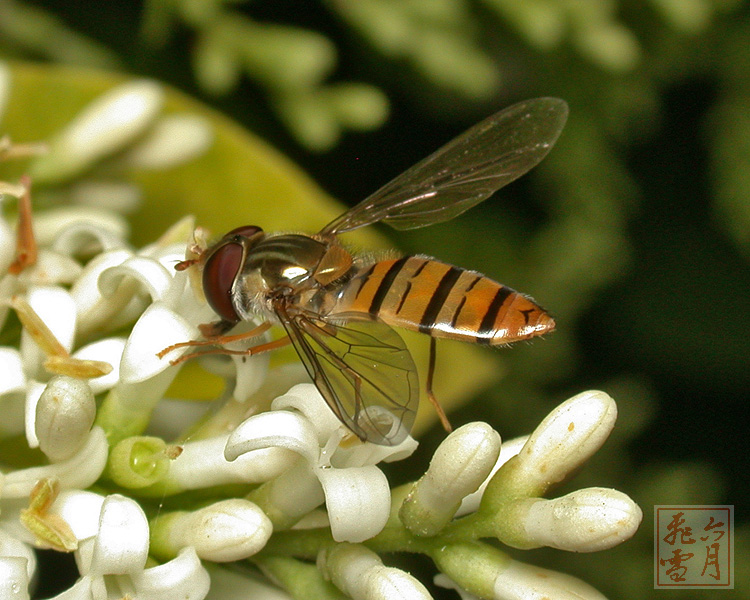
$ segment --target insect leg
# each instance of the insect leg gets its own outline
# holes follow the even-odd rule
[[[266,332],[271,326],[271,322],[264,322],[249,331],[240,334],[230,335],[207,335],[205,340],[193,340],[174,344],[164,349],[157,353],[157,357],[162,358],[167,354],[172,351],[179,348],[191,346],[221,345],[235,341],[259,336]],[[181,362],[187,358],[183,357],[172,364]],[[246,351],[238,351],[241,354]],[[235,352],[226,352],[230,354]],[[188,355],[189,358],[194,355]]]
[[[248,348],[244,350],[231,350],[226,348],[218,347],[204,351],[187,354],[170,361],[170,364],[174,366],[190,359],[206,355],[225,355],[252,356],[277,349],[288,345],[292,342],[288,336],[285,336],[276,340]],[[188,345],[188,342],[181,345]],[[228,336],[233,338],[238,336]]]
[[[446,432],[452,432],[452,427],[442,407],[435,396],[432,389],[433,383],[433,377],[436,365],[436,338],[430,336],[430,350],[427,377],[426,378],[426,391],[428,399],[433,406]]]

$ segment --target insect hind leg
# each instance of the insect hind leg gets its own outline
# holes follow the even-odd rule
[[[433,378],[436,365],[436,338],[430,337],[430,348],[428,369],[425,386],[428,399],[433,406],[438,416],[445,431],[450,433],[452,430],[452,426],[449,421],[445,412],[433,392]]]

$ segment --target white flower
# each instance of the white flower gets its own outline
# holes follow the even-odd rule
[[[277,527],[289,527],[325,501],[334,539],[339,541],[359,542],[376,535],[386,523],[390,508],[390,489],[385,477],[375,464],[381,460],[394,460],[410,455],[416,447],[416,442],[409,437],[396,447],[388,447],[356,442],[349,450],[338,443],[350,434],[331,412],[313,384],[301,384],[294,387],[284,396],[277,398],[272,405],[272,411],[251,417],[242,423],[230,436],[225,451],[226,458],[231,461],[246,453],[264,448],[279,447],[294,451],[300,457],[295,465],[279,477],[255,490],[249,497],[264,509]]]
[[[149,544],[149,529],[145,514],[135,501],[119,495],[110,495],[105,498],[89,492],[72,492],[58,497],[51,510],[67,521],[78,540],[78,549],[74,552],[81,577],[74,586],[51,600],[104,600],[108,598],[129,596],[147,600],[160,600],[168,595],[191,600],[200,600],[206,596],[209,586],[209,577],[192,548],[187,548],[172,560],[156,567],[146,568]]]

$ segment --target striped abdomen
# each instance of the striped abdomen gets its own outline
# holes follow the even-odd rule
[[[554,320],[537,304],[513,290],[475,272],[461,269],[426,257],[410,256],[397,259],[379,261],[350,280],[334,311],[338,313],[350,312],[367,313],[378,318],[387,324],[421,332],[434,336],[496,345],[509,343],[551,331],[554,327]]]

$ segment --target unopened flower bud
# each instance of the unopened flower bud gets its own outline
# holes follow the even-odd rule
[[[55,376],[50,380],[42,393],[36,406],[35,431],[41,449],[52,462],[58,462],[74,456],[86,442],[96,414],[96,407],[94,395],[88,383],[84,380],[66,376]]]
[[[507,522],[520,522],[526,542],[522,547],[527,548],[531,547],[548,546],[563,550],[582,552],[590,552],[608,549],[631,537],[636,531],[642,519],[642,511],[628,496],[616,490],[601,488],[588,488],[573,492],[563,497],[550,500],[538,499],[523,501],[521,511],[526,514],[515,513],[513,518],[508,518]],[[511,544],[509,540],[501,539],[505,543]]]
[[[39,157],[32,167],[32,176],[36,182],[64,181],[79,174],[99,160],[110,155],[135,139],[151,124],[161,108],[163,100],[163,92],[155,82],[141,80],[131,82],[117,87],[97,99],[82,112],[51,142],[49,153]]]
[[[599,449],[613,428],[617,413],[615,402],[609,395],[599,391],[587,391],[579,394],[562,403],[550,413],[530,436],[520,453],[500,469],[490,482],[484,495],[481,509],[491,513],[510,499],[521,497],[541,496],[551,485],[560,481],[569,473],[577,468]]]
[[[486,488],[494,475],[504,464],[519,453],[525,444],[529,436],[527,435],[502,442],[500,453],[496,462],[487,478],[477,490],[467,496],[462,500],[461,505],[455,516],[461,516],[477,511]]]
[[[146,136],[119,158],[118,163],[134,168],[160,169],[169,168],[188,161],[202,153],[210,144],[213,136],[209,123],[201,117],[189,115],[167,115],[156,121]]]
[[[161,515],[152,522],[152,552],[163,557],[175,556],[182,547],[193,546],[200,558],[216,562],[226,562],[240,560],[257,553],[264,547],[273,530],[271,522],[255,504],[243,499],[227,499],[193,512],[182,511]]]
[[[558,600],[604,600],[603,596],[593,588],[574,577],[553,571],[525,564],[514,560],[496,548],[480,542],[446,545],[432,555],[436,563],[443,575],[437,577],[435,582],[444,587],[453,587],[478,597],[496,600],[515,600],[522,599],[537,600],[551,598]]]
[[[339,544],[320,554],[318,561],[319,566],[339,589],[354,600],[424,600],[431,599],[431,595],[421,583],[409,574],[399,569],[384,566],[378,555],[363,546],[352,544]]]
[[[586,583],[570,575],[526,564],[516,561],[511,561],[510,565],[495,579],[493,598],[497,600],[515,600],[519,598],[554,598],[558,600],[606,600],[602,594]]]
[[[451,433],[437,449],[424,476],[415,484],[401,507],[399,515],[405,526],[415,535],[426,536],[435,535],[453,518],[463,498],[476,491],[486,478],[497,461],[500,450],[500,436],[486,423],[477,422],[465,425]]]

